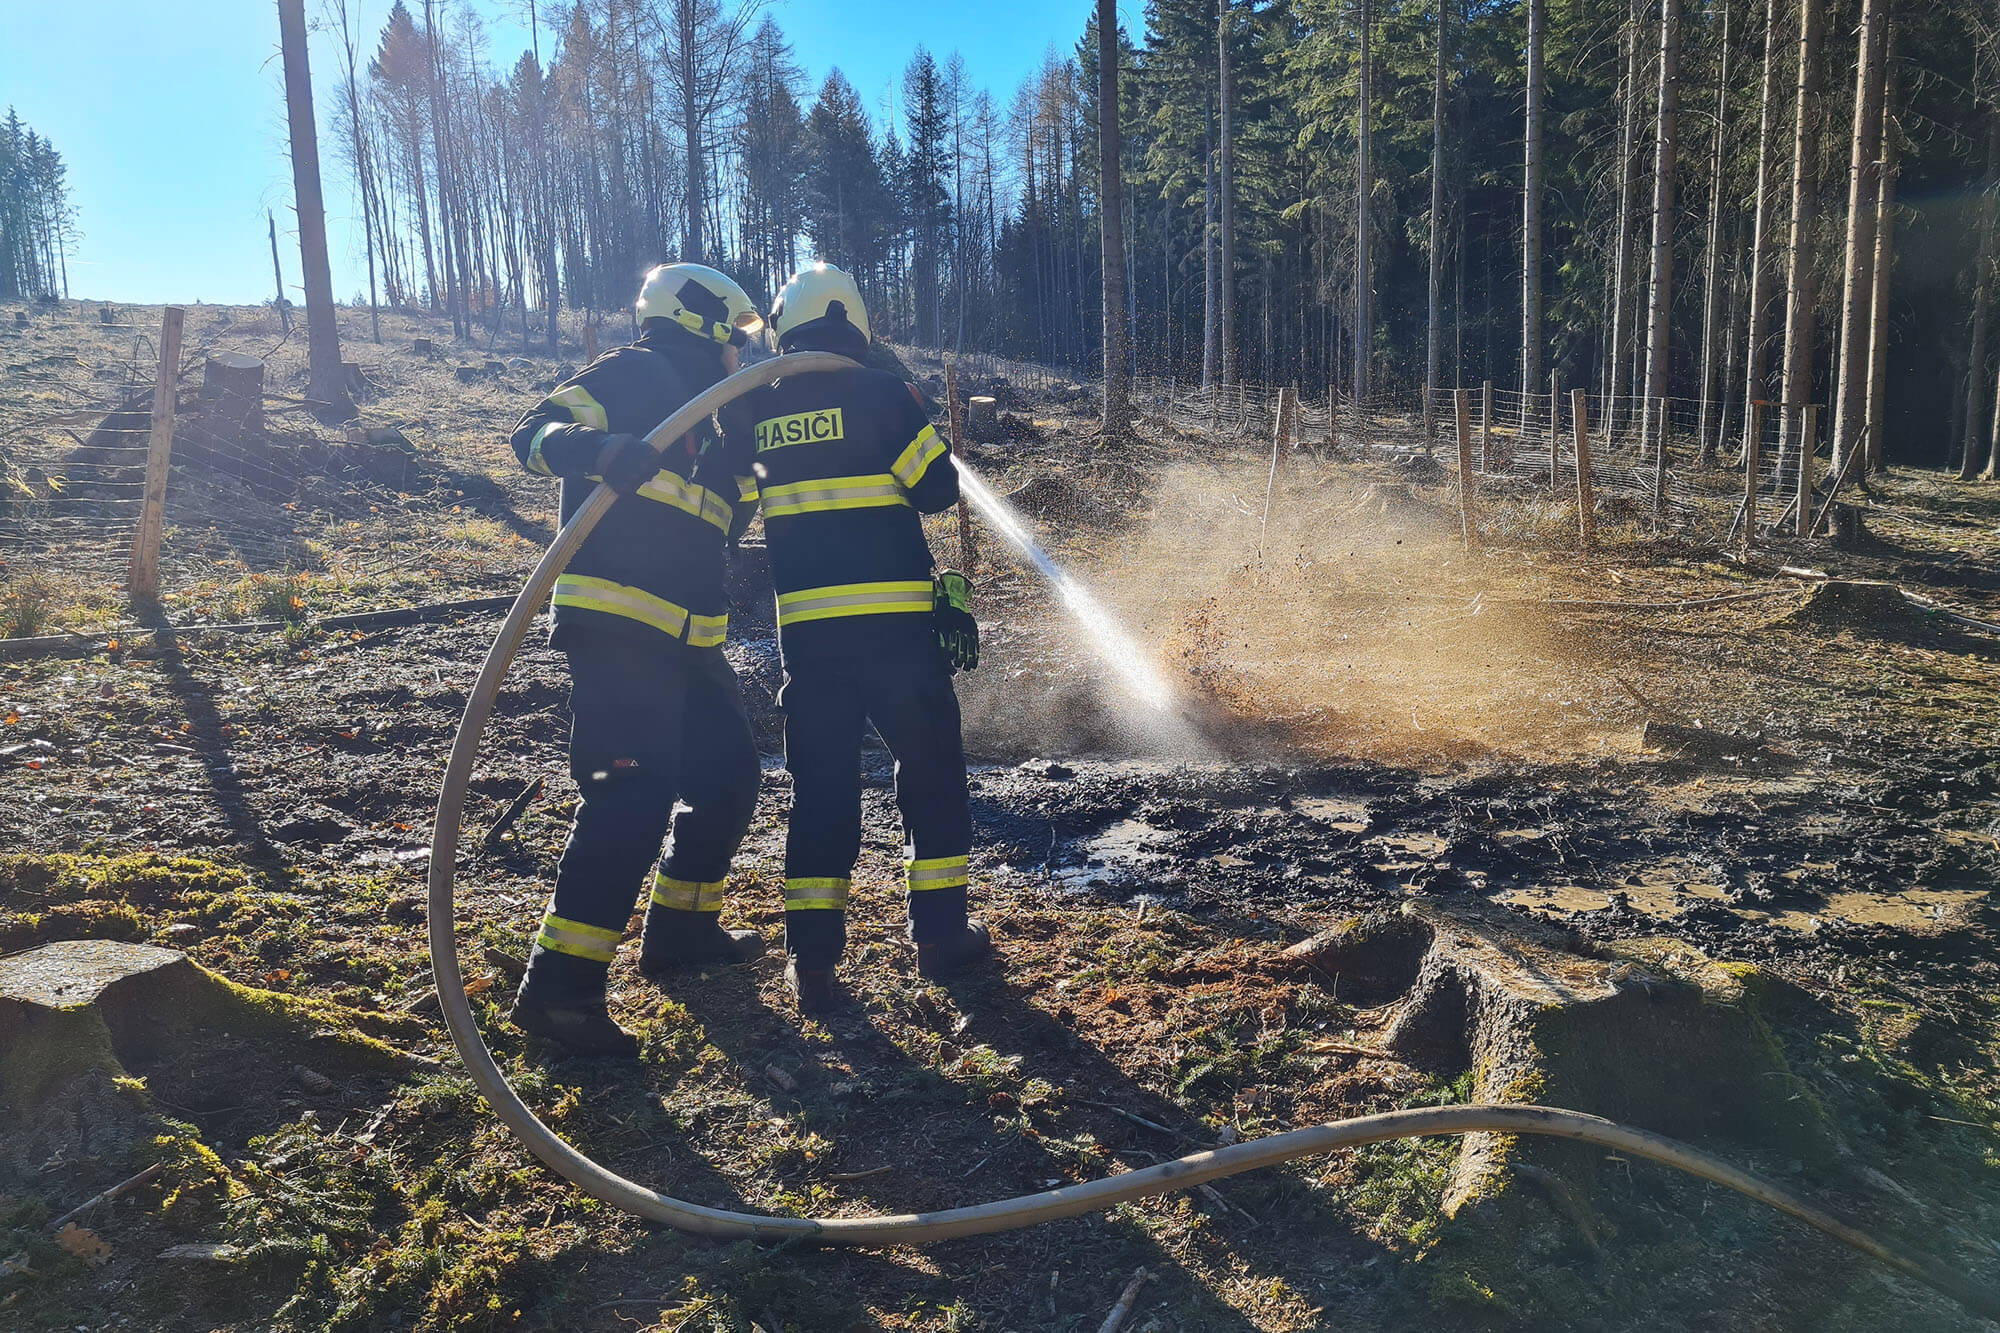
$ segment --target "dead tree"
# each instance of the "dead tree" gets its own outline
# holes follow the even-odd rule
[[[1360,52],[1357,157],[1355,374],[1353,390],[1356,404],[1366,402],[1370,394],[1370,365],[1373,337],[1371,226],[1370,218],[1373,187],[1372,154],[1372,0],[1360,0]]]
[[[1649,281],[1649,308],[1644,417],[1646,438],[1653,438],[1657,428],[1664,456],[1666,423],[1655,424],[1655,412],[1664,412],[1670,356],[1670,324],[1673,271],[1673,233],[1676,154],[1676,128],[1679,94],[1679,0],[1661,0],[1660,20],[1661,30],[1657,103],[1651,263]]]
[[[1636,184],[1636,145],[1641,15],[1638,0],[1633,0],[1624,35],[1625,66],[1620,108],[1619,193],[1613,239],[1615,249],[1611,325],[1604,378],[1607,407],[1604,425],[1608,436],[1619,427],[1619,395],[1624,386],[1633,324],[1627,312],[1631,304],[1632,272],[1631,221]]]
[[[1884,409],[1886,389],[1887,349],[1890,336],[1889,303],[1894,252],[1893,238],[1897,171],[1892,82],[1885,88],[1882,145],[1882,167],[1879,173],[1876,206],[1875,257],[1873,265],[1874,290],[1870,342],[1870,375],[1867,408],[1867,472],[1881,472],[1884,467]],[[1894,71],[1896,38],[1895,25],[1891,23],[1884,70]]]
[[[1231,386],[1237,381],[1237,358],[1235,314],[1235,204],[1233,142],[1233,96],[1230,47],[1233,39],[1234,17],[1229,0],[1221,0],[1218,24],[1221,207],[1220,304],[1219,344],[1221,384]]]
[[[1546,28],[1546,0],[1528,0],[1528,19],[1524,151],[1523,226],[1521,390],[1524,400],[1538,391],[1542,378],[1541,358],[1543,293],[1542,284],[1542,144],[1545,103],[1544,52]]]
[[[1781,468],[1786,461],[1786,443],[1801,450],[1812,448],[1810,440],[1802,439],[1802,417],[1810,394],[1815,335],[1814,313],[1817,291],[1810,247],[1818,213],[1816,173],[1820,51],[1824,24],[1824,0],[1800,0],[1800,29],[1794,133],[1793,169],[1781,418]],[[1794,461],[1803,466],[1803,454]]]
[[[1874,307],[1875,230],[1887,34],[1886,0],[1864,0],[1857,66],[1844,263],[1841,337],[1836,396],[1832,464],[1836,478],[1844,475],[1850,451],[1865,448],[1871,327],[1881,315]]]
[[[1445,149],[1446,39],[1446,0],[1438,0],[1433,89],[1433,137],[1431,161],[1431,196],[1428,235],[1427,332],[1424,412],[1427,448],[1434,435],[1434,402],[1438,387],[1442,339],[1443,266],[1442,261]]]
[[[1771,276],[1774,266],[1771,256],[1771,239],[1775,231],[1774,187],[1775,183],[1774,110],[1777,94],[1779,35],[1779,0],[1766,0],[1766,24],[1758,135],[1757,166],[1745,350],[1744,446],[1749,447],[1749,433],[1757,415],[1753,404],[1765,398]]]
[[[1989,462],[1990,447],[1981,439],[1982,405],[1985,386],[1989,314],[1995,265],[1996,214],[2000,214],[2000,114],[1990,119],[1986,158],[1986,182],[1980,210],[1979,243],[1976,261],[1972,318],[1958,479],[1972,480]]]
[[[1721,8],[1707,229],[1701,352],[1699,422],[1699,461],[1705,465],[1715,458],[1718,411],[1715,401],[1718,392],[1722,254],[1722,211],[1730,58],[1731,8],[1728,0],[1722,0]]]
[[[309,382],[308,396],[325,405],[324,413],[341,420],[353,414],[344,383],[328,258],[303,5],[303,0],[278,0],[291,151],[307,311]]]
[[[1131,426],[1128,387],[1128,337],[1123,216],[1123,191],[1120,168],[1121,148],[1118,18],[1115,0],[1097,0],[1099,72],[1098,89],[1102,298],[1103,328],[1102,368],[1104,380],[1101,431],[1107,437],[1124,434]]]

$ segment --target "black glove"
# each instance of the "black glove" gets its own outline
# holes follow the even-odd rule
[[[642,438],[628,434],[613,434],[601,446],[594,469],[595,474],[621,496],[633,495],[657,474],[663,465],[659,454]]]
[[[979,665],[978,625],[969,608],[972,586],[969,579],[958,571],[947,569],[938,573],[934,580],[934,620],[945,657],[954,671],[972,671]]]

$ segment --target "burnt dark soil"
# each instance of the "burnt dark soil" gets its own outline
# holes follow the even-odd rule
[[[1161,546],[1188,494],[1241,495],[1243,467],[1200,442],[1148,437],[1136,506],[1079,483],[1042,528],[1133,626],[1180,691],[1172,727],[1134,710],[1032,578],[989,549],[980,575],[991,653],[964,690],[975,767],[976,883],[1006,968],[951,990],[920,983],[899,930],[899,857],[887,755],[871,751],[847,980],[858,1005],[825,1024],[798,1019],[773,960],[654,986],[621,961],[614,1004],[646,1041],[638,1071],[556,1058],[504,1022],[508,975],[544,902],[574,794],[562,769],[567,693],[559,658],[533,646],[511,676],[474,783],[459,885],[461,932],[487,1039],[538,1115],[615,1169],[696,1202],[799,1214],[925,1209],[1026,1192],[1317,1120],[1468,1096],[1468,1071],[1376,1054],[1386,1015],[1281,964],[1280,950],[1346,917],[1406,900],[1505,904],[1596,942],[1667,933],[1767,977],[1766,1019],[1805,1095],[1823,1107],[1844,1151],[1830,1164],[1722,1136],[1707,1145],[1992,1284],[2000,1275],[2000,981],[1992,891],[2000,868],[2000,642],[1927,613],[1891,632],[1794,618],[1812,582],[1775,573],[1779,563],[1892,582],[1991,622],[2000,507],[1986,492],[1903,475],[1878,488],[1865,554],[1792,546],[1752,564],[1616,531],[1595,562],[1518,536],[1467,557],[1413,514],[1350,516],[1390,471],[1301,460],[1280,485],[1278,533],[1207,565]],[[1095,1329],[1137,1266],[1153,1271],[1131,1327],[1169,1329],[1575,1328],[1974,1329],[1973,1318],[1742,1199],[1639,1163],[1603,1162],[1582,1212],[1557,1202],[1504,1253],[1454,1247],[1440,1211],[1452,1145],[1385,1145],[1012,1235],[874,1255],[707,1242],[644,1225],[578,1196],[525,1155],[457,1072],[427,970],[422,875],[440,766],[497,616],[362,633],[135,635],[95,655],[0,663],[0,953],[64,937],[111,936],[174,946],[231,980],[395,1016],[393,1044],[439,1064],[407,1075],[321,1070],[225,1037],[173,1068],[130,1067],[142,1132],[92,1140],[0,1175],[0,1328]],[[777,937],[786,809],[769,617],[748,588],[733,647],[766,755],[766,789],[731,887],[730,921]],[[1006,491],[1042,473],[1099,476],[1078,417],[1016,400],[1017,436],[979,458]],[[78,1219],[110,1253],[77,1255],[47,1235],[46,1220],[158,1160],[159,1180]],[[1540,600],[1679,601],[1768,588],[1781,596],[1677,613],[1535,607]],[[482,850],[487,827],[537,777],[548,784],[508,837]],[[1728,741],[1645,747],[1648,719]],[[1336,658],[1342,639],[1397,645],[1392,657]],[[1266,598],[1291,607],[1281,635],[1257,629]],[[231,1245],[203,1260],[155,1257],[177,1245]],[[1448,492],[1418,485],[1416,500],[1448,513]],[[1336,554],[1313,543],[1341,513]]]

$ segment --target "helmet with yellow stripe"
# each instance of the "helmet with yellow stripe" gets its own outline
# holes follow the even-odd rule
[[[864,347],[870,339],[868,314],[856,282],[847,272],[821,261],[796,273],[783,287],[774,302],[769,323],[781,349],[789,350],[802,334],[811,345],[833,347],[857,333]],[[828,343],[826,334],[844,335]]]
[[[715,268],[693,263],[676,263],[657,266],[647,273],[634,308],[641,323],[655,319],[665,320],[703,339],[740,348],[759,332],[764,322],[748,295],[736,282]]]

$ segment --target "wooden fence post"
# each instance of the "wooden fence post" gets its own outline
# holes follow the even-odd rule
[[[1473,471],[1472,466],[1472,445],[1470,425],[1470,390],[1454,389],[1455,426],[1459,468],[1459,493],[1463,541],[1469,549],[1476,544],[1476,526],[1473,509],[1472,494]]]
[[[1481,472],[1490,472],[1492,467],[1493,389],[1492,381],[1486,379],[1482,382],[1481,399]]]
[[[946,362],[945,371],[947,402],[947,422],[950,435],[950,445],[955,455],[962,451],[965,441],[966,405],[959,392],[955,359]],[[960,570],[969,578],[975,572],[976,556],[968,504],[962,492],[957,507],[960,545],[961,549]]]
[[[584,352],[586,364],[593,362],[598,358],[598,339],[593,317],[587,316],[584,328]]]
[[[1797,500],[1795,508],[1795,535],[1800,538],[1810,537],[1811,532],[1814,480],[1813,475],[1817,429],[1818,406],[1814,403],[1803,406],[1798,439],[1798,461]]]
[[[1329,413],[1328,432],[1328,450],[1331,455],[1337,455],[1339,448],[1338,405],[1336,387],[1330,384],[1327,392]]]
[[[174,425],[175,395],[184,313],[182,307],[168,306],[164,312],[159,347],[159,361],[149,435],[147,468],[139,523],[135,535],[128,574],[128,590],[133,601],[150,603],[157,600],[159,589],[159,559],[164,527],[164,501],[168,481]]]
[[[1557,372],[1550,372],[1550,413],[1548,438],[1551,455],[1549,480],[1552,493],[1560,490],[1559,462],[1560,454],[1560,413],[1561,397]]]
[[[1260,527],[1260,534],[1258,550],[1260,558],[1264,531],[1266,530],[1280,461],[1281,449],[1286,437],[1287,417],[1286,399],[1290,392],[1288,386],[1280,389],[1280,396],[1273,429],[1271,458],[1267,478],[1267,487]]]
[[[1742,550],[1747,555],[1755,540],[1758,517],[1759,475],[1766,400],[1754,399],[1750,406],[1750,422],[1744,450],[1745,485],[1743,512]]]
[[[1572,390],[1573,425],[1576,461],[1579,532],[1583,550],[1587,553],[1594,550],[1595,540],[1594,498],[1590,466],[1590,447],[1586,389]]]

